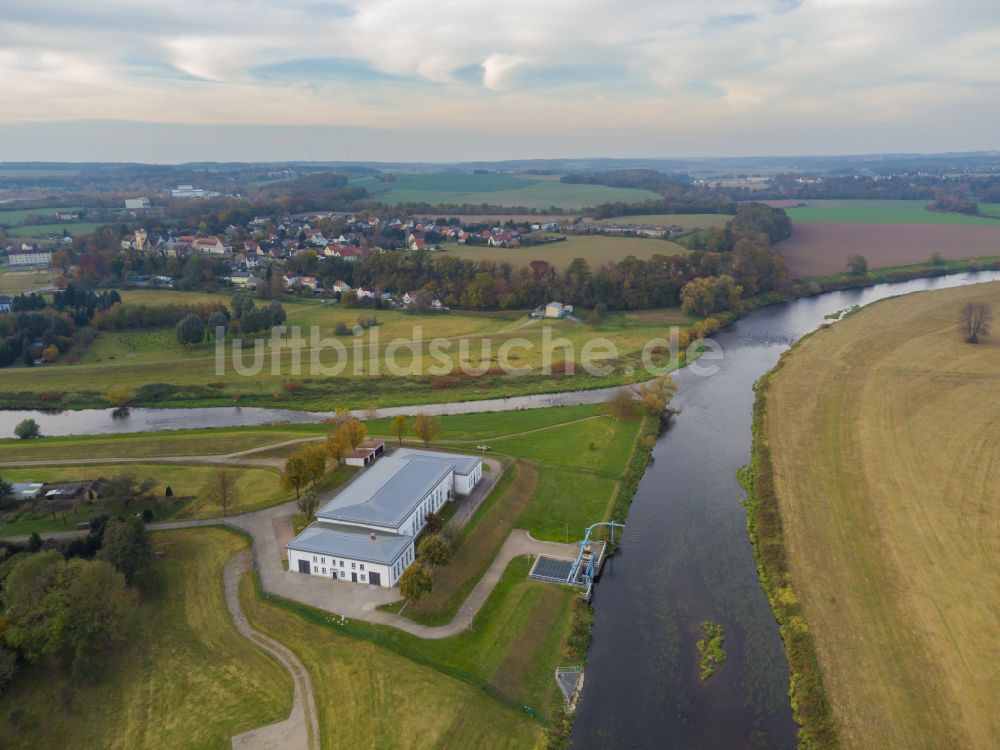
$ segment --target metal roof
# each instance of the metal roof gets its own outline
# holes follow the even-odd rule
[[[307,553],[346,558],[379,564],[390,565],[397,560],[402,553],[412,545],[414,537],[394,534],[376,533],[376,540],[372,541],[368,530],[332,524],[315,523],[303,531],[288,544],[287,548]]]
[[[399,448],[392,454],[392,458],[402,458],[448,464],[454,468],[455,473],[462,475],[469,475],[483,460],[477,456],[407,448]]]
[[[397,458],[395,454],[377,462],[343,490],[317,513],[317,518],[332,522],[339,521],[395,528],[400,526],[413,510],[442,479],[453,471],[453,465],[438,461]]]

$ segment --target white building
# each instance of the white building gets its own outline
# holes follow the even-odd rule
[[[564,305],[558,302],[554,301],[546,304],[544,311],[544,317],[549,318],[561,318],[573,313],[573,306],[569,305]]]
[[[129,199],[125,199],[124,206],[127,209],[134,209],[138,210],[150,208],[150,203],[147,197],[139,197],[141,198]]]
[[[403,572],[415,559],[414,540],[424,528],[428,514],[439,511],[454,496],[470,493],[482,476],[482,459],[474,456],[401,448],[389,457],[375,463],[318,511],[316,521],[287,544],[289,571],[390,588],[395,586]]]
[[[51,263],[52,255],[52,250],[40,249],[35,248],[26,250],[16,250],[9,253],[8,258],[8,264],[11,270],[22,270],[32,268],[48,268]]]

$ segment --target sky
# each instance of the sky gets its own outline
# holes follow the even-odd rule
[[[4,0],[0,5],[0,161],[143,161],[147,162],[317,160],[446,161],[588,156],[661,157],[968,151],[1000,149],[1000,5],[994,0],[447,0],[170,0]]]

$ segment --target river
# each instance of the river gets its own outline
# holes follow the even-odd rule
[[[755,310],[715,337],[725,353],[714,376],[699,377],[689,368],[674,374],[681,388],[673,404],[682,410],[658,441],[631,508],[620,552],[608,561],[595,594],[595,620],[584,688],[574,726],[573,747],[579,750],[594,748],[794,748],[796,728],[788,701],[788,671],[778,630],[758,581],[735,472],[749,460],[753,385],[797,339],[824,323],[826,314],[896,295],[1000,279],[994,271],[937,277],[824,294]],[[319,420],[326,415],[288,410],[230,407],[194,409],[133,409],[126,419],[115,419],[110,410],[46,412],[0,412],[0,434],[12,434],[14,423],[28,416],[37,419],[45,435],[92,434]],[[432,414],[498,411],[603,401],[609,389],[378,410],[377,417],[422,410]],[[696,645],[705,619],[724,625],[726,661],[706,683],[699,680]]]
[[[674,375],[680,387],[674,406],[682,410],[658,441],[631,508],[620,552],[609,560],[594,594],[595,619],[584,687],[574,725],[572,746],[578,750],[594,748],[787,748],[796,746],[796,728],[787,695],[789,675],[777,627],[759,583],[740,498],[745,496],[734,475],[749,459],[754,384],[796,340],[825,322],[824,315],[858,304],[863,305],[889,296],[1000,279],[997,273],[981,271],[824,294],[758,309],[715,337],[725,352],[717,374],[700,378],[688,369]],[[727,660],[707,682],[699,680],[696,642],[701,636],[700,624],[707,620],[724,625]]]

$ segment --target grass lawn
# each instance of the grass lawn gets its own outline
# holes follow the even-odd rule
[[[795,222],[887,223],[892,224],[963,224],[997,226],[998,222],[994,219],[950,213],[931,211],[925,209],[930,201],[920,200],[874,200],[853,199],[849,200],[809,200],[807,206],[786,209],[788,216]]]
[[[979,205],[980,211],[983,215],[991,216],[1000,218],[1000,203],[985,203]]]
[[[382,182],[371,176],[350,181],[352,186],[363,187],[373,195],[371,199],[391,205],[410,202],[455,205],[488,205],[514,208],[547,209],[554,207],[565,211],[593,206],[600,203],[617,201],[632,203],[660,198],[659,194],[647,190],[580,184],[568,184],[555,180],[499,174],[436,173],[432,174],[399,174],[393,182]]]
[[[106,222],[65,222],[14,226],[9,228],[8,233],[11,238],[37,238],[52,234],[62,234],[64,231],[75,237],[93,233],[98,227],[105,226]]]
[[[371,744],[378,747],[536,747],[539,743],[542,728],[520,707],[529,706],[544,720],[562,700],[552,674],[561,661],[574,591],[527,580],[531,558],[515,558],[468,630],[447,639],[420,639],[399,630],[354,620],[343,624],[321,611],[297,603],[257,598],[248,577],[241,594],[253,625],[289,646],[305,663],[317,687],[321,728],[326,738],[337,737],[335,747],[350,747]],[[393,711],[381,708],[386,701],[399,702]],[[378,716],[388,714],[397,717],[380,723]],[[402,715],[408,718],[402,725],[397,719]]]
[[[512,248],[449,244],[442,245],[444,253],[457,257],[472,260],[488,260],[496,262],[508,262],[514,265],[526,265],[534,260],[543,260],[560,269],[565,269],[575,258],[584,258],[593,269],[609,262],[618,262],[630,255],[646,261],[656,255],[669,256],[687,254],[690,250],[672,241],[649,238],[596,235],[568,235],[566,241]]]
[[[47,207],[27,209],[6,209],[0,210],[0,225],[10,226],[22,223],[27,221],[29,216],[35,216],[45,218],[53,218],[56,212],[78,212],[82,211],[82,207],[78,206],[72,207],[63,207],[47,206]]]
[[[5,272],[0,274],[0,294],[11,295],[11,296],[30,291],[47,286],[51,283],[53,276],[49,272],[22,271],[12,272],[4,266]]]
[[[332,337],[333,321],[356,323],[359,312],[332,305],[288,305],[289,321],[302,326],[317,325],[322,336],[345,347],[340,351],[329,342],[298,350],[301,364],[297,371],[288,346],[272,362],[269,354],[256,374],[235,374],[231,347],[227,348],[222,375],[218,373],[214,343],[182,347],[169,329],[102,332],[75,364],[58,363],[30,368],[17,364],[5,369],[0,392],[0,404],[12,409],[42,406],[34,394],[46,391],[62,393],[64,409],[106,406],[105,393],[110,382],[132,389],[138,406],[229,406],[233,404],[328,411],[336,407],[402,406],[447,400],[471,400],[623,384],[628,366],[641,374],[641,351],[649,340],[668,335],[667,325],[688,325],[694,321],[675,309],[613,314],[596,327],[569,320],[530,322],[525,314],[478,315],[461,313],[424,317],[391,311],[376,312],[380,325],[370,331],[356,348],[352,337]],[[554,377],[543,374],[544,351],[550,351],[550,362],[572,357],[579,363],[585,345],[597,336],[610,340],[617,354],[604,362],[615,369],[607,376],[591,375],[578,366],[575,374]],[[531,369],[528,376],[511,376],[497,371],[498,353],[505,341],[524,340],[508,352],[510,367]],[[449,367],[495,368],[491,374],[441,380],[441,356]],[[325,369],[340,363],[339,376],[333,377],[312,371],[314,352]],[[431,354],[430,345],[433,338],[445,338],[447,348]],[[139,389],[152,383],[162,386],[144,395]],[[162,300],[175,292],[147,292]],[[393,352],[394,371],[386,355],[391,345]],[[409,343],[401,348],[392,344],[399,337]],[[294,382],[296,391],[285,391],[284,385]],[[244,361],[249,365],[254,355],[245,352]],[[566,339],[571,349],[568,354],[560,339]]]
[[[610,499],[615,489],[616,479],[580,472],[576,470],[546,468],[540,474],[540,481],[532,499],[518,520],[517,527],[528,529],[535,539],[560,542],[573,542],[581,539],[587,526],[606,519],[609,512]]]
[[[157,520],[219,517],[222,513],[221,507],[209,498],[210,483],[220,467],[133,463],[117,465],[88,465],[3,469],[3,479],[11,482],[34,481],[68,481],[113,476],[124,473],[132,473],[140,479],[151,478],[158,484],[154,491],[160,499],[159,507],[152,507]],[[273,505],[286,499],[288,494],[280,488],[280,473],[275,469],[227,467],[228,471],[238,475],[237,487],[243,502],[230,505],[228,513],[232,515]],[[104,508],[99,501],[93,504],[83,504],[73,511],[53,517],[39,513],[37,518],[26,518],[0,525],[0,536],[27,534],[36,531],[55,531],[75,528],[76,524],[102,512],[141,512],[147,505],[134,505],[128,509]],[[173,498],[166,498],[163,493],[168,485],[173,491]]]
[[[439,440],[475,442],[552,426],[590,417],[599,414],[604,407],[590,404],[539,409],[533,409],[505,412],[465,414],[442,416],[441,421],[441,430]],[[391,419],[379,419],[368,422],[369,433],[389,438]],[[412,433],[408,433],[405,437],[413,438]]]
[[[601,220],[599,223],[607,225],[642,225],[661,226],[678,225],[688,232],[697,229],[705,229],[713,227],[723,227],[733,216],[725,214],[646,214],[615,217]]]
[[[955,328],[957,312],[969,301],[984,301],[1000,308],[1000,283],[906,295],[874,304],[801,341],[786,358],[767,384],[764,438],[770,447],[780,529],[761,543],[783,547],[792,587],[778,589],[779,596],[800,602],[812,638],[836,727],[844,748],[905,747],[1000,747],[1000,652],[993,634],[1000,628],[1000,572],[997,541],[1000,507],[996,501],[1000,472],[997,449],[1000,400],[996,399],[1000,341],[992,336],[976,347],[963,342]]]
[[[292,682],[286,670],[235,631],[224,600],[221,582],[223,564],[247,543],[240,537],[214,528],[160,533],[154,536],[154,544],[166,554],[161,562],[163,590],[140,604],[140,616],[130,641],[103,660],[103,668],[96,681],[83,683],[70,681],[67,667],[56,663],[30,666],[17,675],[10,689],[0,696],[4,748],[68,747],[135,748],[229,748],[231,735],[286,717],[292,704]],[[27,716],[23,727],[15,727],[6,719],[13,710],[23,710]]]

